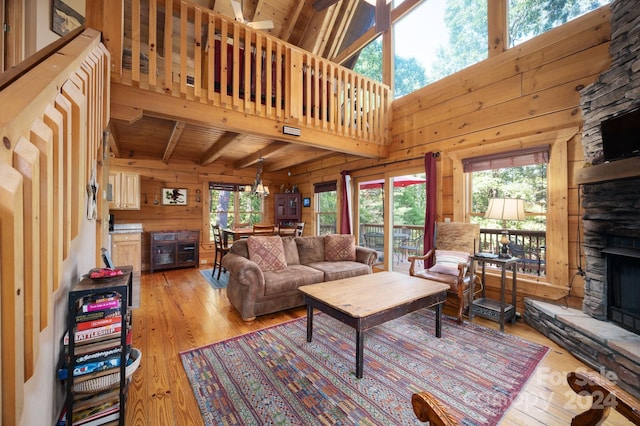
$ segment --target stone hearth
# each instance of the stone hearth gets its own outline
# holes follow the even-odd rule
[[[528,299],[525,299],[525,309],[524,318],[525,322],[544,335],[569,351],[577,358],[594,370],[599,372],[636,397],[640,399],[640,336],[608,322],[596,319],[579,310]]]

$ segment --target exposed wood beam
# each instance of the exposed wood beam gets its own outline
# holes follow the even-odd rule
[[[353,43],[342,51],[339,55],[329,59],[341,65],[357,53],[374,40],[379,36],[379,34],[374,27],[368,30]]]
[[[390,27],[390,5],[384,0],[377,0],[375,10],[375,26],[377,31],[382,33],[388,31]]]
[[[322,25],[318,35],[315,39],[311,52],[315,55],[323,56],[322,53],[325,47],[330,35],[336,20],[340,13],[342,6],[343,0],[339,0],[336,4],[332,5],[326,12],[325,18],[322,22]]]
[[[169,160],[181,136],[186,124],[184,121],[176,121],[173,128],[172,132],[164,152],[162,160],[164,163],[168,163]]]
[[[254,21],[263,20],[263,18],[261,15],[263,6],[265,2],[264,0],[258,0],[256,6],[252,12],[250,16],[252,18],[248,20],[252,22]],[[245,17],[246,19],[246,14]]]
[[[225,147],[229,146],[231,143],[239,141],[243,138],[238,133],[232,132],[225,132],[203,155],[199,161],[199,165],[205,165],[209,164],[213,162],[221,156],[223,151]]]
[[[255,164],[262,158],[266,159],[277,152],[288,148],[290,144],[283,142],[279,141],[275,141],[262,149],[244,158],[239,160],[234,163],[234,169],[240,169],[244,168],[249,167]]]
[[[278,171],[297,166],[308,161],[302,161],[297,157],[293,156],[289,156],[286,160],[277,162],[264,167],[264,171],[269,172],[273,172]],[[306,160],[311,161],[317,161],[322,159],[328,157],[335,155],[335,153],[327,151],[326,153],[320,153],[316,155],[306,157]]]
[[[496,0],[488,3],[488,43],[489,49],[488,56],[490,57],[495,56],[506,51],[508,40],[508,11],[507,0]]]
[[[139,109],[125,105],[111,103],[111,118],[125,121],[128,124],[132,124],[134,123],[143,117],[143,110]]]
[[[350,25],[356,12],[359,0],[350,0],[346,8],[346,13],[341,14],[340,21],[337,25],[337,27],[334,31],[334,34],[332,44],[327,53],[326,57],[330,58],[334,56],[338,53],[346,35],[346,30]]]
[[[116,158],[120,158],[120,151],[118,143],[118,136],[115,128],[111,122],[108,126],[109,136],[108,140],[109,144],[110,151],[113,153]]]
[[[337,2],[339,0],[317,0],[313,2],[312,7],[317,11],[321,11],[331,6]]]
[[[305,4],[305,1],[298,1],[294,10],[290,15],[290,18],[286,27],[281,34],[281,38],[285,41],[289,42],[292,34],[294,30],[296,23],[300,18],[301,13]]]
[[[335,62],[342,65],[346,61],[366,46],[377,37],[381,34],[377,31],[374,26],[366,32],[338,55],[330,59]],[[426,0],[406,0],[390,12],[390,22],[392,25]]]

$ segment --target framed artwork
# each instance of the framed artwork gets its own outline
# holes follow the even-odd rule
[[[304,197],[303,200],[303,207],[310,207],[311,205],[311,201],[310,197]]]
[[[77,28],[84,24],[85,20],[84,16],[85,0],[52,0],[52,31],[58,35],[63,36],[76,28]]]
[[[181,188],[162,188],[162,205],[187,205],[187,189]]]

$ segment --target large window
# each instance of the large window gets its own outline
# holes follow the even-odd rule
[[[210,201],[210,223],[219,225],[222,228],[238,226],[249,225],[262,222],[264,202],[262,198],[244,190],[244,185],[209,183]],[[209,240],[213,240],[212,232]]]
[[[394,24],[394,49],[395,97],[402,96],[487,58],[488,48],[487,0],[427,0],[406,16]],[[400,2],[394,2],[395,7]]]
[[[508,5],[508,26],[509,48],[521,43],[551,29],[561,25],[583,14],[593,10],[611,2],[611,0],[509,0]]]
[[[337,232],[337,184],[336,180],[331,182],[327,182],[315,184],[314,185],[316,213],[316,235],[332,234]]]

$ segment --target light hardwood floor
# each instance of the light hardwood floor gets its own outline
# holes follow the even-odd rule
[[[258,317],[253,323],[245,323],[230,305],[226,296],[226,290],[213,290],[196,269],[182,269],[141,275],[141,307],[133,311],[133,345],[142,351],[142,362],[132,381],[129,391],[126,419],[126,425],[202,425],[203,421],[179,357],[180,352],[306,315],[304,307]],[[587,367],[563,349],[519,320],[515,325],[506,325],[506,332],[549,346],[551,350],[503,419],[501,425],[568,425],[573,416],[589,406],[587,397],[578,397],[568,386],[565,378],[567,372]],[[627,425],[632,424],[616,412],[611,413],[605,425]],[[475,317],[474,322],[496,329],[499,324]],[[407,405],[411,404],[409,395]]]

